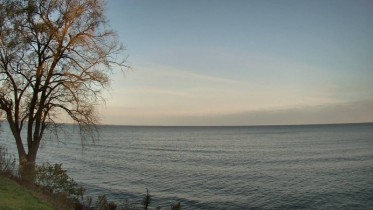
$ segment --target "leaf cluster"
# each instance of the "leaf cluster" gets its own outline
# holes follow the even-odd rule
[[[49,163],[44,163],[43,165],[37,166],[36,171],[36,184],[40,185],[46,189],[51,193],[55,194],[62,193],[67,193],[71,198],[79,199],[84,194],[84,189],[78,185],[78,183],[74,181],[71,177],[69,177],[65,170],[62,169],[62,164],[55,164],[53,165]]]

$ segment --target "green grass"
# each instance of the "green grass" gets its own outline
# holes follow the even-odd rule
[[[14,181],[0,175],[0,210],[56,210],[51,205],[44,202],[35,196],[34,197],[35,193],[33,193],[28,189],[20,185]]]

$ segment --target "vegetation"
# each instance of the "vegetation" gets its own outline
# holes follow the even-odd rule
[[[44,163],[43,165],[37,166],[35,183],[40,186],[42,186],[44,190],[50,193],[56,194],[61,193],[67,193],[68,197],[72,198],[73,200],[77,200],[84,195],[84,189],[77,184],[72,178],[67,175],[66,170],[62,170],[62,164],[56,164],[52,165],[49,163]]]
[[[7,175],[12,175],[14,171],[16,163],[15,157],[11,156],[8,152],[7,148],[4,148],[6,147],[0,145],[0,174]]]
[[[149,190],[147,188],[141,204],[132,203],[128,201],[120,204],[115,203],[107,199],[106,195],[101,195],[94,199],[90,196],[84,195],[85,190],[75,182],[72,178],[68,176],[67,171],[62,169],[62,164],[55,164],[45,163],[36,167],[35,182],[33,183],[26,182],[18,176],[14,157],[8,153],[5,147],[0,146],[0,209],[48,209],[59,209],[64,210],[68,209],[83,210],[131,210],[150,209],[152,198]],[[176,203],[171,205],[169,209],[174,210],[181,210],[181,203]],[[161,207],[156,208],[161,210]]]
[[[95,105],[103,101],[102,91],[110,85],[110,75],[114,67],[125,67],[124,62],[117,59],[124,47],[118,42],[115,34],[108,25],[104,13],[104,0],[0,0],[0,120],[5,119],[8,123],[17,147],[20,167],[16,171],[15,158],[9,158],[5,149],[0,146],[0,170],[3,194],[9,191],[21,192],[18,197],[11,194],[7,197],[1,194],[2,204],[9,202],[0,209],[13,209],[14,199],[22,206],[15,206],[14,209],[50,209],[36,199],[27,197],[28,193],[18,185],[13,185],[9,179],[4,177],[9,177],[30,189],[43,193],[53,200],[56,206],[62,209],[81,209],[112,210],[117,209],[117,205],[107,200],[106,196],[99,196],[93,206],[93,198],[83,196],[84,191],[62,168],[62,164],[45,164],[37,167],[35,163],[38,150],[46,130],[54,130],[57,134],[59,116],[67,116],[79,126],[82,135],[82,141],[88,135],[94,137],[96,131],[97,115],[95,111]],[[150,205],[151,197],[148,190],[142,204],[146,210]],[[129,205],[121,209],[129,209],[135,206]]]
[[[101,92],[110,85],[110,75],[114,66],[124,67],[124,62],[117,59],[123,48],[117,40],[115,33],[109,28],[104,13],[104,0],[0,0],[0,115],[7,120],[16,143],[21,167],[21,175],[25,175],[24,179],[31,181],[34,177],[35,161],[39,147],[46,129],[57,129],[57,122],[62,114],[66,115],[79,125],[82,134],[92,134],[96,131],[94,126],[97,122],[97,117],[94,106],[103,100]],[[23,129],[26,133],[25,139],[21,134]]]
[[[54,210],[51,204],[48,204],[35,196],[35,193],[32,193],[32,191],[24,187],[12,180],[3,176],[0,176],[0,209],[5,210],[16,210],[20,209],[37,210]]]
[[[148,208],[152,200],[152,198],[150,194],[148,189],[146,189],[146,193],[143,199],[143,202],[142,203],[144,207],[144,210],[148,210]]]
[[[182,203],[178,202],[171,205],[171,210],[181,210],[181,204]]]

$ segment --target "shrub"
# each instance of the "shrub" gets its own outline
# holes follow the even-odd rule
[[[72,198],[76,200],[82,197],[84,192],[84,188],[80,187],[72,178],[67,175],[66,170],[62,170],[62,164],[56,164],[52,165],[49,163],[44,163],[43,165],[37,166],[36,171],[36,178],[35,182],[46,190],[53,194],[66,193]]]
[[[146,189],[146,193],[143,199],[143,202],[142,203],[144,207],[144,210],[147,210],[152,200],[152,196],[150,194],[148,189]]]
[[[83,200],[83,197],[81,201],[76,203],[75,206],[75,210],[93,210],[93,207],[91,207],[93,202],[93,200],[92,196],[85,196]]]
[[[181,210],[181,206],[180,202],[178,202],[171,205],[171,210]]]
[[[114,202],[109,202],[107,199],[106,195],[105,195],[98,196],[98,200],[97,198],[95,209],[98,210],[116,210],[117,206]]]
[[[16,160],[14,156],[9,154],[7,148],[3,146],[0,146],[0,173],[6,175],[13,175],[13,174],[15,171]]]

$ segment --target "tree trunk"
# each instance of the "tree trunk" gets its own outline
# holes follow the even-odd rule
[[[34,145],[29,145],[32,146],[28,148],[28,153],[26,153],[19,130],[17,128],[16,124],[10,119],[8,122],[16,142],[19,158],[19,173],[21,177],[21,179],[27,183],[33,183],[35,179],[35,163],[37,151],[39,146],[39,142],[34,142],[33,141]]]
[[[8,123],[9,125],[16,142],[17,150],[18,150],[19,158],[20,164],[23,156],[24,158],[26,155],[26,153],[23,145],[22,138],[20,133],[21,133],[16,124],[9,113],[8,114],[8,119],[7,117]]]
[[[20,163],[19,172],[22,180],[29,184],[34,183],[35,179],[36,167],[35,160],[36,155],[32,156],[30,155],[26,155],[28,156],[23,156],[21,160],[20,158]]]
[[[36,167],[36,160],[37,154],[41,139],[41,136],[34,136],[34,137],[31,142],[30,146],[28,149],[28,153],[25,157],[24,162],[19,162],[21,163],[22,173],[22,179],[29,183],[34,183],[35,179]]]

